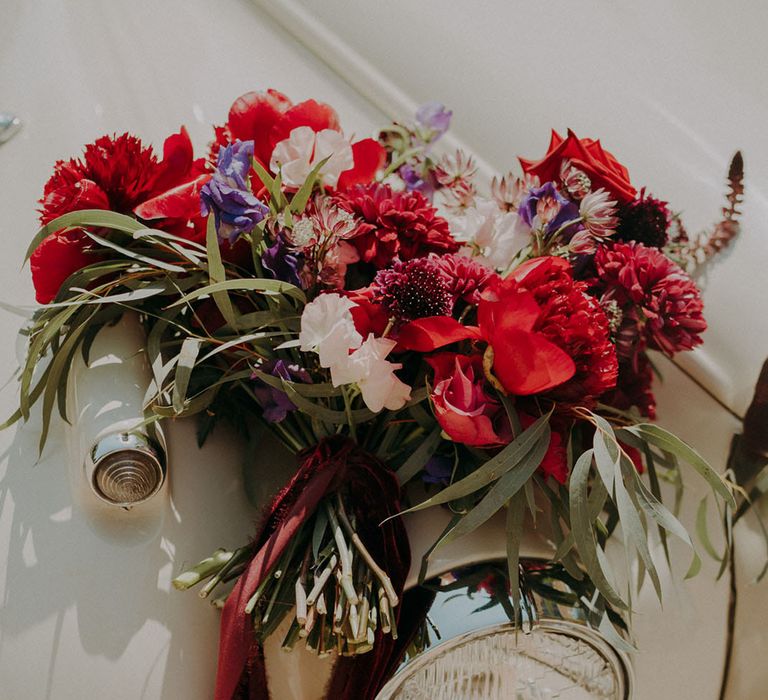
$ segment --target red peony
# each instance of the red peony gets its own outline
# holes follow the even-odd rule
[[[55,298],[62,284],[70,275],[95,261],[94,255],[89,249],[90,240],[80,231],[60,231],[48,236],[32,254],[30,262],[33,284],[35,288],[37,302],[43,304],[51,303]]]
[[[692,279],[676,264],[656,249],[632,242],[613,244],[599,247],[594,259],[596,274],[595,286],[603,299],[614,300],[620,308],[638,312],[624,316],[636,316],[641,332],[649,347],[671,355],[679,351],[691,349],[702,342],[701,335],[707,326],[702,313],[703,305],[699,291]]]
[[[40,210],[41,223],[45,224],[66,213],[87,209],[107,209],[128,215],[135,213],[145,219],[159,219],[154,225],[184,236],[191,236],[203,229],[195,183],[209,176],[202,174],[204,160],[194,160],[191,142],[183,126],[179,133],[171,136],[164,143],[163,160],[159,162],[151,147],[145,147],[139,139],[127,133],[117,137],[104,136],[85,148],[83,158],[57,162],[52,176],[45,185]],[[55,297],[62,282],[71,274],[93,260],[92,254],[85,252],[91,241],[82,234],[64,235],[55,233],[32,254],[31,263],[37,300],[44,304]],[[176,194],[177,190],[186,188],[185,195]]]
[[[89,208],[107,209],[130,215],[137,206],[172,188],[195,178],[202,173],[203,161],[193,159],[192,146],[186,130],[182,127],[180,132],[169,137],[164,144],[164,159],[158,160],[151,147],[145,147],[139,139],[127,133],[117,137],[104,136],[85,147],[83,158],[57,162],[52,176],[45,185],[40,212],[41,223],[46,223],[68,212]]]
[[[366,186],[358,185],[346,193],[337,195],[336,201],[343,208],[357,216],[360,222],[350,241],[357,249],[362,260],[381,269],[391,264],[395,258],[405,261],[425,256],[432,252],[441,254],[457,252],[459,245],[451,235],[447,221],[438,215],[436,210],[420,192],[394,192],[389,185],[374,183]]]
[[[553,398],[571,403],[588,404],[616,385],[618,365],[615,349],[610,340],[608,319],[596,300],[586,294],[587,283],[574,281],[570,264],[562,258],[542,257],[531,260],[516,268],[507,279],[515,282],[519,288],[531,292],[542,310],[534,329],[568,354],[575,362],[575,373],[569,381],[551,392]]]
[[[309,100],[294,105],[289,98],[277,91],[271,89],[264,92],[249,92],[236,99],[230,110],[226,125],[215,128],[215,139],[211,146],[209,158],[215,164],[218,154],[218,148],[238,140],[245,141],[254,140],[254,156],[264,168],[268,169],[272,153],[277,143],[289,137],[291,130],[305,125],[317,132],[326,129],[341,131],[339,120],[335,110],[327,104]],[[386,156],[384,148],[374,139],[364,139],[352,144],[354,167],[342,173],[337,184],[337,189],[344,190],[357,184],[371,182],[379,169],[383,166]]]
[[[525,174],[537,176],[541,182],[556,181],[560,175],[562,162],[569,159],[572,166],[582,171],[590,178],[593,191],[603,187],[622,203],[626,203],[634,199],[636,192],[630,181],[627,169],[617,161],[611,153],[604,150],[598,140],[580,139],[569,129],[565,140],[553,130],[548,151],[544,158],[538,161],[519,159]]]

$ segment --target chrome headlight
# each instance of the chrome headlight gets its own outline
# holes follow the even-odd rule
[[[166,462],[164,449],[149,437],[139,432],[119,432],[102,437],[91,449],[86,459],[86,474],[95,493],[101,500],[112,505],[129,508],[147,500],[159,491],[166,477]]]
[[[429,583],[438,592],[428,615],[443,639],[407,661],[377,696],[377,700],[498,700],[513,698],[520,700],[621,700],[631,697],[631,667],[627,657],[587,624],[587,616],[576,595],[562,580],[553,578],[560,570],[558,566],[525,560],[520,566],[530,568],[536,585],[527,588],[523,607],[524,631],[515,628],[508,620],[509,604],[505,579],[501,600],[499,577],[507,563],[483,563],[452,572]]]

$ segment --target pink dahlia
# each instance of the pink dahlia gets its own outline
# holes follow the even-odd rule
[[[390,186],[378,183],[359,185],[342,194],[338,194],[336,200],[338,204],[353,214],[360,220],[356,231],[350,241],[357,248],[362,260],[379,268],[384,268],[397,258],[405,261],[425,256],[433,252],[441,254],[457,252],[459,246],[450,233],[447,221],[438,215],[436,210],[420,192],[394,192]]]
[[[477,305],[480,301],[481,295],[487,286],[499,277],[497,273],[488,267],[474,260],[458,254],[439,255],[430,256],[439,271],[443,274],[454,303],[460,299],[472,305]]]
[[[610,244],[599,248],[594,259],[596,274],[596,286],[604,299],[615,300],[622,309],[635,307],[642,333],[649,346],[670,355],[682,350],[688,350],[702,343],[701,335],[707,326],[702,314],[703,306],[699,290],[691,278],[678,266],[657,249],[647,247],[638,242]]]

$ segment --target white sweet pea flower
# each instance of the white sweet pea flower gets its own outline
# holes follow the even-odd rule
[[[365,404],[372,412],[379,412],[384,408],[395,410],[401,409],[410,398],[411,388],[400,380],[394,373],[402,364],[389,362],[385,358],[396,345],[395,341],[384,338],[376,338],[371,334],[358,349],[348,356],[347,361],[331,367],[332,382],[335,386],[356,383],[360,389]]]
[[[340,174],[354,166],[353,152],[350,143],[339,131],[328,129],[316,132],[306,125],[292,130],[288,138],[276,144],[270,160],[270,168],[275,172],[280,171],[285,186],[299,189],[317,163],[330,156],[329,160],[322,167],[319,174],[321,181],[332,188],[337,185]]]
[[[530,240],[530,230],[515,211],[503,211],[493,200],[476,198],[474,206],[464,209],[461,213],[448,217],[452,233],[456,239],[467,244],[461,252],[468,257],[473,257],[492,268],[503,269],[509,265],[513,258]]]
[[[351,349],[359,348],[364,339],[356,329],[350,309],[357,305],[351,300],[338,294],[330,293],[321,295],[305,306],[301,319],[301,327],[299,338],[301,351],[313,351],[318,353],[321,366],[327,368],[346,363]]]

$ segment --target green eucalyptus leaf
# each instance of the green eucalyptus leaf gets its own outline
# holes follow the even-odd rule
[[[538,419],[518,437],[497,454],[467,476],[445,488],[441,492],[421,503],[402,512],[404,513],[415,511],[437,505],[446,503],[473,493],[491,484],[523,461],[537,443],[545,431],[549,431],[548,422],[552,412],[551,411]]]
[[[421,470],[434,453],[441,441],[441,430],[439,426],[433,429],[417,448],[397,471],[397,477],[401,485],[405,484]]]
[[[131,234],[146,227],[134,218],[106,210],[78,210],[58,217],[42,227],[34,236],[26,252],[24,262],[28,260],[42,241],[50,235],[60,230],[75,227],[85,227],[89,226],[107,228]]]
[[[596,542],[589,508],[588,493],[589,476],[595,451],[591,449],[584,452],[577,460],[570,475],[569,486],[570,516],[571,525],[577,549],[588,575],[598,590],[611,604],[620,609],[627,610],[627,605],[608,580],[601,564],[599,549]]]
[[[722,497],[725,502],[732,508],[736,507],[735,499],[725,480],[692,448],[674,435],[654,424],[645,423],[628,427],[623,429],[658,447],[664,451],[672,454],[690,464],[710,485],[713,490]]]
[[[514,623],[518,624],[520,620],[520,595],[519,562],[520,548],[523,531],[523,524],[525,505],[525,497],[523,491],[519,491],[511,497],[508,504],[506,518],[506,548],[509,582],[509,589],[514,611]]]
[[[195,338],[188,337],[183,342],[181,347],[174,377],[174,383],[172,403],[174,408],[179,414],[183,409],[190,378],[198,356],[201,345],[201,341]]]
[[[268,279],[232,279],[222,282],[217,282],[188,293],[170,306],[177,306],[182,305],[202,296],[213,295],[221,291],[255,291],[270,295],[287,295],[303,303],[307,301],[303,291],[290,283]]]
[[[227,323],[232,328],[237,329],[238,325],[234,308],[225,288],[218,288],[214,290],[213,287],[226,284],[226,272],[221,257],[214,215],[210,214],[208,218],[206,233],[206,244],[210,284],[208,287],[216,305]],[[195,295],[199,289],[183,297],[173,305],[184,304],[191,295]]]

